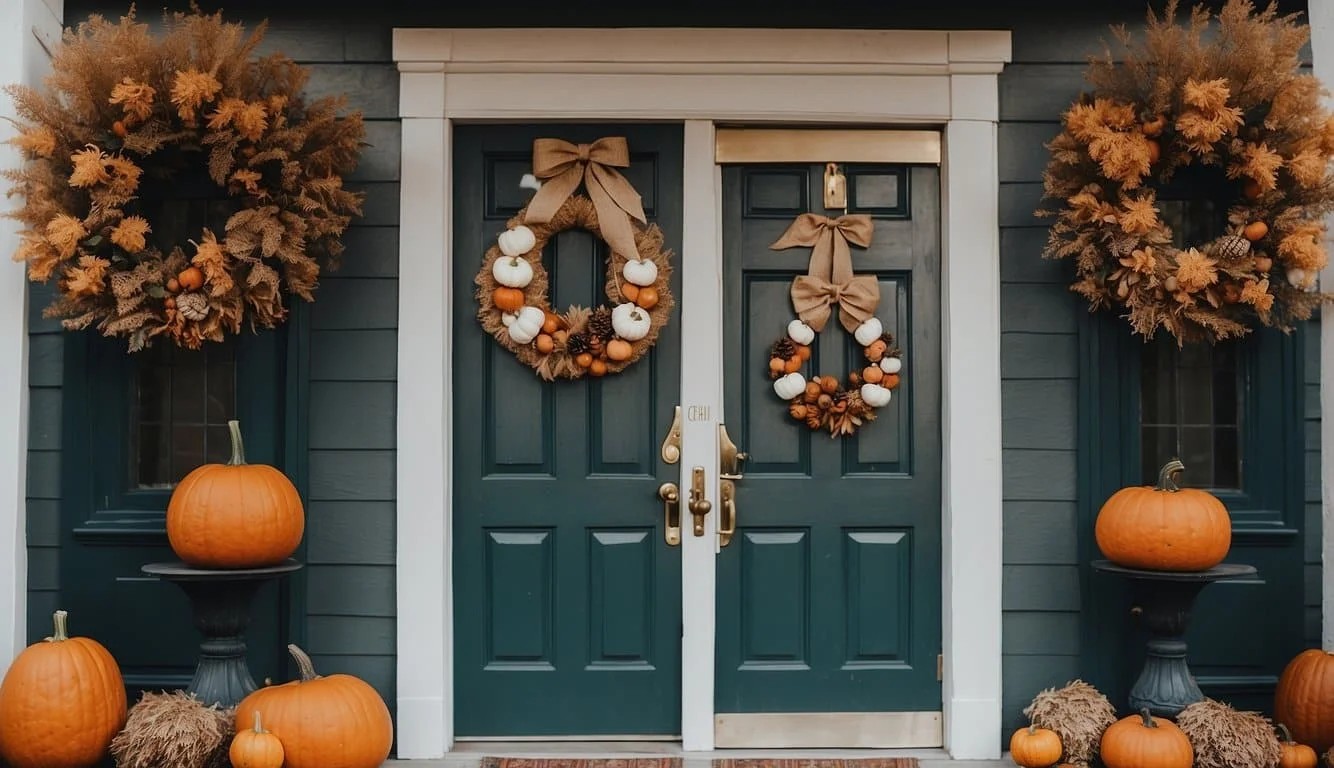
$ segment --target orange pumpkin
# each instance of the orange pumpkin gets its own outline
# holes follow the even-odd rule
[[[640,287],[632,283],[626,282],[621,285],[619,290],[622,298],[629,302],[635,302],[640,294]]]
[[[15,658],[0,685],[0,761],[12,768],[80,768],[100,762],[108,753],[113,738],[124,727],[127,717],[127,701],[122,675],[115,659],[105,647],[91,638],[67,636],[67,613],[60,609],[53,614],[54,635],[25,649]]]
[[[867,366],[862,372],[861,377],[866,383],[876,384],[880,383],[885,376],[884,371],[877,365],[872,366]]]
[[[1063,750],[1062,743],[1058,734],[1051,730],[1037,727],[1034,723],[1027,727],[1016,730],[1012,735],[1010,742],[1011,759],[1018,765],[1024,768],[1048,768],[1059,761]]]
[[[190,266],[182,271],[178,276],[178,281],[181,288],[190,291],[197,290],[203,287],[205,279],[204,273],[198,267]]]
[[[207,463],[189,472],[173,490],[166,515],[166,528],[170,546],[180,559],[197,568],[231,569],[264,567],[278,564],[290,557],[300,543],[304,530],[304,512],[300,496],[290,480],[274,467],[263,464],[247,464],[238,421],[228,421],[233,454],[227,464]]]
[[[1172,460],[1162,467],[1156,486],[1138,486],[1123,488],[1112,495],[1102,507],[1095,523],[1095,538],[1102,555],[1122,567],[1181,572],[1206,570],[1220,563],[1229,553],[1231,538],[1231,520],[1222,502],[1206,491],[1195,489],[1178,489],[1174,479],[1185,467],[1180,461]]]
[[[294,644],[287,647],[298,665],[301,679],[283,684],[261,688],[251,693],[238,705],[235,717],[238,730],[255,721],[256,713],[262,710],[267,728],[281,741],[285,755],[285,768],[379,768],[389,754],[393,739],[393,725],[387,706],[375,689],[361,679],[348,674],[318,675],[308,655]]]
[[[652,309],[659,301],[659,294],[656,288],[652,287],[644,287],[639,290],[634,302],[643,309]]]
[[[229,747],[229,758],[233,768],[282,768],[285,758],[283,745],[277,736],[262,727],[260,711],[255,710],[253,728],[238,730]]]
[[[499,287],[493,291],[493,304],[504,312],[516,312],[525,306],[523,291],[519,289],[510,287]]]
[[[1120,719],[1105,730],[1101,738],[1099,752],[1102,763],[1109,768],[1193,768],[1194,754],[1190,740],[1175,723],[1163,718],[1152,717],[1147,708],[1141,710],[1139,714]]]
[[[604,360],[598,359],[593,359],[589,367],[589,372],[592,376],[597,377],[603,376],[608,372],[608,368]]]
[[[1292,737],[1289,730],[1283,723],[1278,723],[1277,728],[1281,735],[1280,748],[1280,756],[1278,768],[1315,768],[1318,762],[1318,757],[1315,750],[1310,746],[1296,742]]]
[[[1285,724],[1295,742],[1311,746],[1320,755],[1334,746],[1334,655],[1321,649],[1307,649],[1296,656],[1285,666],[1275,691],[1274,720]]]
[[[1244,226],[1242,234],[1248,241],[1255,242],[1261,240],[1268,234],[1269,229],[1267,224],[1262,221],[1255,221]]]
[[[606,343],[605,351],[608,358],[613,361],[622,361],[627,360],[633,355],[633,349],[630,343],[621,339],[614,339]]]

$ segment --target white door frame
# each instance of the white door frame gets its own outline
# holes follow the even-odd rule
[[[943,678],[945,748],[957,759],[996,759],[1001,751],[1001,438],[998,180],[997,160],[998,74],[1011,55],[1009,31],[938,31],[718,29],[475,29],[395,28],[392,53],[400,71],[402,138],[399,274],[414,276],[399,283],[397,462],[397,670],[398,757],[438,758],[453,747],[452,424],[449,371],[452,354],[452,279],[451,128],[454,121],[684,121],[684,220],[682,255],[681,323],[692,361],[721,370],[721,292],[720,175],[713,156],[716,123],[938,126],[942,130]],[[704,537],[683,536],[683,746],[687,751],[713,748],[714,517]],[[692,465],[709,469],[709,499],[717,499],[717,418],[723,402],[718,381],[682,375],[682,404],[708,406],[707,418],[684,423],[681,487]]]

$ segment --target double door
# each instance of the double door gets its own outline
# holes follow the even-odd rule
[[[939,172],[934,165],[847,162],[838,166],[847,204],[825,209],[826,163],[792,161],[719,164],[716,201],[722,248],[684,252],[683,126],[639,124],[455,126],[453,148],[453,557],[455,724],[457,738],[676,739],[705,713],[715,746],[939,746],[941,735]],[[587,144],[605,136],[625,136],[632,162],[623,170],[672,252],[674,311],[648,355],[615,376],[546,382],[480,328],[474,280],[480,257],[531,196],[532,141],[547,136]],[[813,247],[770,248],[800,215],[868,217],[874,229],[868,246],[851,248],[853,269],[879,286],[877,316],[902,351],[901,382],[873,420],[839,436],[794,418],[769,374],[773,348],[795,317],[789,293],[794,278],[809,271]],[[604,304],[605,244],[584,230],[555,236],[541,252],[554,308]],[[872,364],[835,311],[810,345],[803,375],[828,374],[843,381]],[[695,463],[689,440],[717,440],[717,462]],[[682,402],[681,392],[720,392],[713,404]],[[683,335],[683,313],[707,333]]]

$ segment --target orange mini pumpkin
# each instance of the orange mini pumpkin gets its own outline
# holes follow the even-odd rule
[[[1108,727],[1102,735],[1099,748],[1100,759],[1107,768],[1192,768],[1194,757],[1193,748],[1189,739],[1176,724],[1165,718],[1153,717],[1147,708],[1141,710],[1139,714],[1122,718]]]
[[[1318,763],[1318,756],[1314,748],[1308,745],[1295,742],[1288,729],[1283,723],[1278,723],[1277,730],[1281,733],[1279,768],[1315,768]]]
[[[229,746],[229,758],[233,768],[282,768],[285,756],[283,746],[277,736],[262,727],[261,714],[257,709],[254,713],[253,728],[239,729]]]
[[[60,609],[53,614],[54,635],[26,648],[13,660],[0,686],[0,761],[13,768],[81,768],[100,762],[107,754],[113,738],[124,727],[127,717],[127,700],[122,676],[116,660],[104,646],[91,638],[67,636],[67,613]]]
[[[291,481],[276,468],[265,464],[247,464],[238,421],[228,421],[232,444],[232,456],[227,464],[205,464],[191,471],[174,489],[166,514],[166,528],[170,546],[180,559],[196,568],[233,569],[266,567],[280,563],[292,555],[300,543],[304,530],[304,512],[300,496]]]
[[[1275,690],[1274,705],[1274,720],[1284,724],[1295,741],[1311,746],[1319,755],[1334,747],[1334,655],[1317,647],[1300,652],[1285,666]]]
[[[516,312],[524,307],[525,303],[523,291],[519,289],[510,287],[501,287],[494,290],[493,295],[493,304],[504,312]]]
[[[1179,460],[1172,460],[1162,467],[1156,486],[1138,486],[1123,488],[1112,495],[1102,507],[1095,523],[1095,540],[1102,554],[1111,561],[1124,567],[1177,572],[1204,571],[1218,564],[1229,554],[1231,536],[1231,522],[1227,510],[1219,499],[1204,490],[1178,488],[1174,479],[1185,467]]]
[[[1059,761],[1064,748],[1058,734],[1050,729],[1039,728],[1033,723],[1027,727],[1018,729],[1012,735],[1010,742],[1011,759],[1019,766],[1026,768],[1048,768]]]
[[[289,651],[298,664],[300,680],[259,689],[248,695],[237,707],[235,718],[238,729],[254,721],[256,711],[263,711],[266,727],[281,741],[285,755],[285,768],[379,768],[389,754],[393,739],[393,725],[388,709],[380,695],[365,681],[348,674],[318,675],[308,655],[295,645],[288,645]]]

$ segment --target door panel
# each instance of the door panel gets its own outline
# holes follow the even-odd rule
[[[722,713],[799,712],[937,712],[942,706],[935,661],[941,648],[940,516],[941,508],[939,249],[939,177],[936,167],[848,166],[850,213],[870,213],[876,224],[871,247],[852,249],[854,271],[878,276],[882,298],[876,313],[904,350],[904,377],[891,402],[853,436],[832,439],[827,430],[813,431],[789,417],[766,372],[770,346],[794,317],[788,292],[793,278],[807,271],[810,248],[769,249],[798,214],[820,210],[823,166],[729,166],[723,170],[725,409],[729,433],[748,457],[737,490],[737,535],[718,557],[717,712]],[[806,373],[845,375],[866,365],[859,346],[834,315],[814,343]]]
[[[543,126],[457,126],[454,135],[455,262],[454,267],[454,551],[456,726],[459,737],[562,735],[676,735],[680,726],[680,553],[665,544],[659,484],[677,478],[657,453],[678,401],[680,343],[674,318],[649,354],[620,374],[600,379],[545,382],[486,334],[477,322],[474,278],[483,253],[532,194],[518,183],[530,169],[532,141],[543,136],[588,143],[602,136],[626,135],[633,161],[624,174],[641,194],[646,215],[664,230],[667,247],[680,253],[682,138],[681,126],[542,125]],[[555,307],[601,304],[606,245],[585,231],[560,234],[543,252]],[[676,271],[671,288],[680,291]]]

